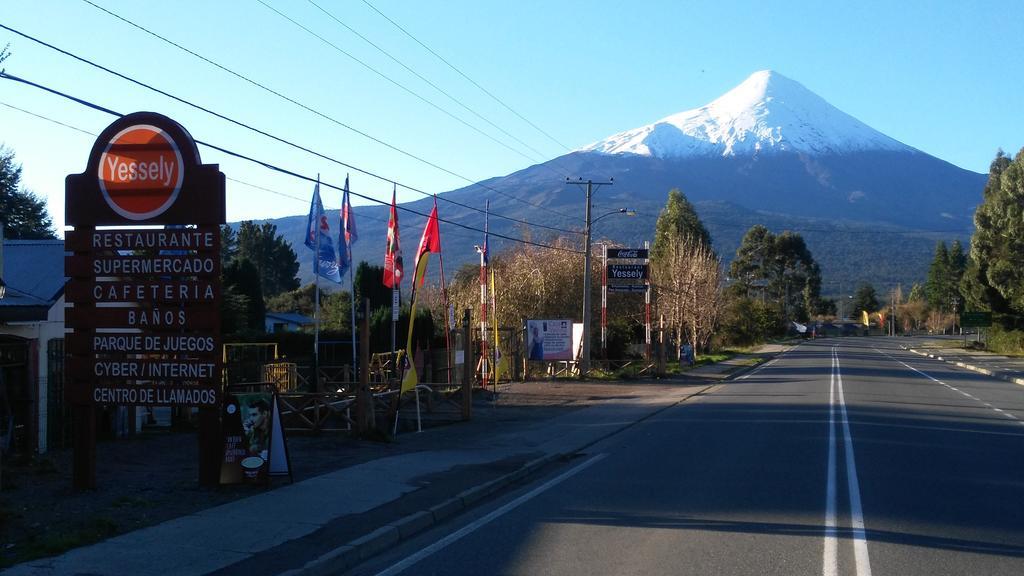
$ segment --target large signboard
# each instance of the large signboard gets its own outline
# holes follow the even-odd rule
[[[93,147],[84,173],[69,175],[66,180],[66,222],[75,229],[66,233],[66,302],[67,351],[68,397],[75,404],[154,405],[216,407],[219,403],[221,379],[220,296],[220,225],[225,221],[224,176],[215,165],[202,165],[194,141],[185,129],[169,118],[153,113],[135,113],[119,119],[101,133]]]
[[[961,313],[960,321],[963,328],[972,327],[992,327],[992,312],[974,311],[966,311]]]
[[[646,280],[648,277],[648,268],[647,264],[607,264],[607,276],[609,280]]]
[[[526,343],[528,354],[528,360],[547,361],[573,361],[573,322],[569,319],[550,319],[548,320],[526,320]]]

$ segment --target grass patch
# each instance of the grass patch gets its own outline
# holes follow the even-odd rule
[[[5,506],[4,504],[0,503],[0,524],[5,524],[10,521],[20,516],[18,513]]]
[[[152,502],[144,498],[135,496],[120,496],[112,502],[111,506],[114,508],[144,508],[153,506]]]
[[[72,549],[92,544],[118,534],[118,526],[114,520],[104,517],[98,517],[89,521],[83,526],[66,530],[55,530],[27,541],[18,548],[12,549],[0,561],[0,568],[40,558],[57,555]]]

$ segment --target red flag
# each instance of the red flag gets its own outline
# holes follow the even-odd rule
[[[436,201],[435,197],[435,202],[422,235],[414,265],[414,276],[412,282],[412,295],[410,307],[410,318],[415,318],[415,313],[417,301],[417,288],[423,284],[430,252],[440,254],[440,240]],[[418,383],[418,377],[414,364],[408,362],[403,373],[400,394],[415,389]],[[410,321],[405,357],[407,360],[412,358],[413,330],[415,323]]]
[[[419,246],[414,266],[417,275],[418,285],[423,284],[425,274],[419,271],[420,258],[427,253],[441,253],[440,240],[436,200],[435,204],[431,212],[424,230]]]
[[[403,272],[403,260],[399,240],[398,218],[395,197],[395,192],[393,189],[393,195],[387,237],[387,242],[384,267],[383,284],[389,288],[398,288],[401,283]]]

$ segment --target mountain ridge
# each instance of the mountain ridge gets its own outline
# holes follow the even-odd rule
[[[618,133],[579,149],[583,152],[598,152],[608,154],[633,154],[666,158],[715,155],[726,156],[743,156],[779,152],[796,152],[810,154],[840,154],[851,151],[884,150],[915,153],[919,151],[877,131],[835,107],[799,83],[771,70],[762,70],[751,75],[739,85],[708,104],[668,116],[651,124]]]
[[[492,213],[561,228],[583,230],[584,193],[553,175],[547,164],[558,165],[558,171],[597,180],[615,179],[614,186],[603,187],[594,196],[594,217],[622,208],[634,208],[642,213],[634,220],[609,215],[596,229],[593,237],[635,246],[653,238],[654,223],[672,187],[684,192],[706,224],[726,265],[747,226],[762,222],[778,233],[784,227],[805,234],[809,248],[819,259],[824,275],[851,285],[880,274],[890,283],[923,281],[937,240],[967,239],[972,231],[974,207],[980,202],[987,175],[968,171],[883,135],[837,109],[796,82],[772,72],[760,72],[699,111],[719,102],[717,113],[728,111],[729,127],[720,122],[717,142],[704,141],[711,153],[670,155],[655,142],[643,143],[653,131],[636,132],[647,153],[589,147],[482,182],[503,192],[498,195],[476,184],[439,194],[439,214],[445,220],[483,229],[482,213],[443,202],[445,198],[482,209],[485,199],[490,198]],[[388,207],[356,207],[362,239],[353,249],[356,259],[382,264]],[[442,223],[442,245],[449,270],[478,260],[473,245],[482,243],[482,233]],[[312,281],[310,258],[303,247],[305,215],[278,219],[280,231],[299,251],[302,282]],[[491,216],[490,231],[508,236],[550,240],[552,231],[528,227]],[[799,134],[822,136],[817,140],[796,138],[786,122],[774,127],[768,120],[783,118],[782,103],[792,108],[789,118],[825,118],[831,127],[796,125]],[[404,213],[399,216],[406,254],[414,250],[425,218]],[[425,198],[404,204],[426,215],[432,199]],[[492,238],[495,253],[510,243]],[[529,200],[528,204],[513,200],[509,195]],[[797,110],[798,105],[807,105],[812,111]],[[598,142],[613,142],[615,135]]]

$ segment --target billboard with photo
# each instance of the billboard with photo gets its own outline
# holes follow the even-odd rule
[[[529,360],[542,361],[573,361],[573,322],[569,319],[526,320],[526,347]]]

